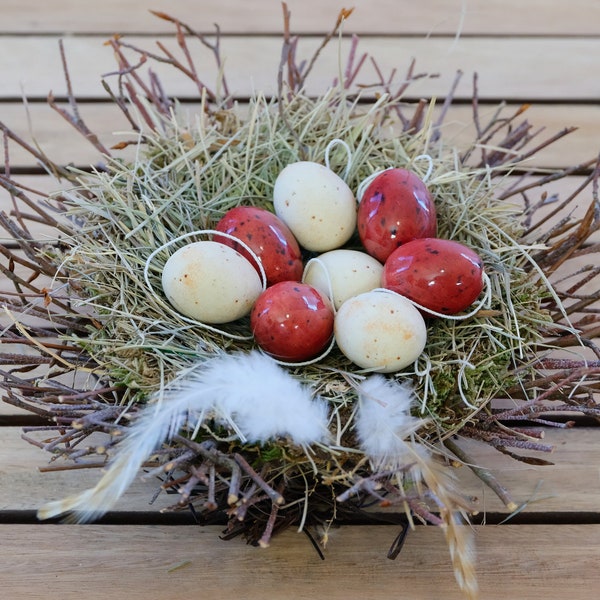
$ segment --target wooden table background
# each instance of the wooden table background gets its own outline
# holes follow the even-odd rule
[[[39,473],[49,457],[20,438],[26,415],[7,405],[0,405],[0,585],[3,599],[172,599],[237,597],[246,599],[317,598],[460,598],[442,533],[434,527],[420,527],[410,533],[402,553],[394,562],[385,556],[398,530],[393,526],[348,526],[332,531],[325,561],[320,560],[304,536],[290,530],[274,540],[266,551],[248,547],[241,540],[219,541],[220,528],[189,526],[189,517],[159,514],[158,508],[172,501],[164,495],[152,506],[148,505],[156,484],[138,482],[100,525],[37,524],[34,510],[43,502],[96,483],[96,471]],[[377,56],[385,67],[405,69],[415,56],[418,70],[442,76],[420,81],[412,93],[423,96],[447,94],[457,68],[464,71],[449,126],[459,142],[469,119],[473,72],[478,72],[482,110],[493,110],[501,99],[511,104],[532,103],[528,118],[550,134],[572,124],[579,130],[532,158],[532,167],[566,167],[593,158],[600,150],[600,1],[550,2],[546,0],[354,0],[355,11],[344,31],[361,35],[361,48]],[[106,144],[114,144],[127,124],[118,122],[101,86],[101,76],[115,69],[111,50],[102,43],[113,33],[127,34],[137,43],[151,45],[155,39],[172,40],[170,25],[150,15],[148,8],[165,11],[208,34],[218,22],[231,85],[238,98],[248,97],[254,88],[272,93],[280,54],[282,11],[278,0],[181,0],[177,1],[105,0],[101,4],[75,0],[0,0],[0,120],[27,139],[32,139],[58,163],[74,161],[81,167],[100,160],[94,148],[79,138],[45,102],[49,90],[63,100],[66,92],[57,40],[64,39],[75,94],[81,101],[81,115]],[[518,463],[473,443],[472,452],[494,471],[526,510],[504,524],[505,508],[466,468],[459,473],[464,489],[480,498],[485,525],[475,525],[481,598],[596,598],[600,577],[600,429],[588,423],[575,430],[549,430],[545,440],[555,444],[554,466],[538,467]],[[309,55],[345,3],[338,0],[289,0],[293,32],[305,34],[299,50]],[[36,189],[49,190],[56,185],[25,152],[10,146],[12,173]],[[324,57],[311,84],[313,91],[324,90],[337,70],[335,53]],[[193,101],[194,89],[167,69],[161,74],[169,93]],[[563,195],[577,186],[578,176],[552,186],[552,191]],[[10,211],[9,195],[0,190],[0,209]]]

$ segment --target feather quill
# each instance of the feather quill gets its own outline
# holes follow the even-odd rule
[[[242,441],[263,442],[281,436],[286,436],[296,445],[306,445],[323,440],[327,435],[328,410],[326,402],[319,398],[313,399],[311,391],[288,373],[271,358],[255,350],[247,354],[224,354],[194,366],[179,377],[163,393],[160,401],[144,409],[120,444],[116,455],[95,487],[64,499],[47,503],[38,510],[38,518],[47,519],[70,512],[74,522],[87,522],[98,518],[111,508],[134,480],[144,462],[165,441],[177,433],[187,423],[198,428],[205,419],[214,419],[231,428]]]
[[[358,389],[359,403],[355,426],[361,449],[369,458],[375,470],[384,471],[402,471],[410,465],[407,473],[416,485],[424,484],[440,509],[441,525],[448,543],[457,582],[469,600],[475,600],[479,594],[474,562],[474,546],[471,531],[465,523],[464,511],[468,504],[455,489],[455,482],[435,460],[430,449],[412,438],[416,431],[425,421],[409,414],[415,398],[411,383],[400,383],[375,374],[361,382]]]

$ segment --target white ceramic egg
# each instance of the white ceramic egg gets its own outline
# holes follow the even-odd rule
[[[288,165],[279,174],[274,184],[273,197],[275,213],[290,229],[301,246],[310,251],[323,252],[340,247],[349,240],[356,228],[357,204],[351,189],[338,175],[328,168],[318,163],[310,161],[299,161]]]
[[[408,299],[395,293],[383,290],[375,290],[352,297],[343,303],[336,315],[334,325],[334,333],[338,347],[345,356],[359,367],[382,373],[396,372],[412,364],[424,350],[427,338],[426,324],[421,314]]]
[[[308,262],[305,267],[303,277],[304,282],[316,288],[328,296],[331,294],[335,308],[339,309],[343,302],[352,297],[382,286],[381,280],[383,271],[383,265],[373,257],[364,252],[348,249],[337,249],[321,254]]]
[[[220,324],[233,321],[248,314],[263,289],[261,279],[253,265],[237,251],[223,244],[212,241],[198,241],[186,245],[177,250],[167,261],[163,269],[162,278],[163,291],[174,308],[186,316],[206,324]]]

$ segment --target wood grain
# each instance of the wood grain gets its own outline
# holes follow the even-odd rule
[[[387,78],[394,68],[398,70],[396,88],[402,82],[412,59],[416,59],[416,72],[439,76],[420,79],[410,86],[409,97],[447,95],[458,69],[466,73],[456,91],[456,98],[470,99],[472,93],[472,75],[479,72],[481,98],[508,99],[527,101],[548,100],[594,101],[600,94],[600,80],[590,75],[600,70],[600,39],[596,37],[547,38],[535,37],[434,37],[377,37],[364,35],[358,49],[374,57]],[[51,90],[56,97],[66,95],[66,86],[63,82],[57,36],[0,36],[0,72],[3,76],[0,98],[45,97]],[[224,39],[221,44],[231,94],[247,98],[256,89],[269,95],[276,91],[276,77],[281,54],[281,39],[259,35],[250,37],[234,36]],[[64,43],[75,94],[82,98],[106,98],[99,77],[116,71],[111,49],[98,37],[83,35],[64,38]],[[330,85],[339,72],[339,54],[344,65],[350,42],[347,38],[327,46],[307,81],[307,93],[318,93]],[[197,88],[182,75],[178,77],[168,65],[158,64],[153,69],[163,81],[168,92],[180,98],[197,98]],[[199,44],[190,44],[202,78],[209,83],[216,81],[217,69],[208,50]],[[321,42],[319,37],[302,38],[298,51],[300,57],[310,58]],[[158,52],[153,39],[130,36],[127,41],[152,52]],[[379,81],[375,71],[368,62],[360,76],[360,83],[371,84]],[[173,36],[156,37],[179,56]],[[130,59],[134,65],[140,56]]]
[[[56,500],[94,486],[103,474],[100,468],[42,472],[39,469],[56,466],[63,462],[60,458],[53,462],[51,454],[24,441],[21,437],[21,427],[0,427],[0,446],[2,450],[0,457],[0,514],[4,511],[35,511],[45,502]],[[161,509],[176,504],[178,499],[177,495],[160,493],[161,482],[156,478],[143,479],[140,472],[140,476],[114,508],[115,511],[146,512],[158,514]],[[88,446],[95,442],[93,437],[85,441]],[[43,436],[36,436],[41,440]]]
[[[445,542],[440,531],[432,527],[420,527],[409,533],[401,555],[393,561],[385,557],[398,532],[398,528],[381,526],[345,527],[331,531],[324,561],[320,559],[305,537],[290,530],[274,539],[270,547],[264,550],[248,547],[240,538],[225,542],[218,539],[221,529],[217,527],[113,526],[58,526],[2,525],[3,542],[0,548],[0,562],[3,567],[3,592],[7,598],[79,600],[84,593],[86,600],[146,600],[150,598],[185,600],[200,596],[206,600],[238,597],[247,600],[311,600],[325,596],[332,600],[368,597],[382,599],[397,596],[418,599],[464,599],[455,583]],[[532,600],[595,598],[600,580],[597,564],[600,559],[600,525],[492,526],[474,528],[479,566],[478,572],[481,597],[490,600],[521,598]]]
[[[352,32],[367,32],[382,35],[453,35],[460,33],[467,35],[596,35],[600,14],[599,3],[587,0],[572,0],[568,3],[543,0],[427,0],[419,2],[398,2],[394,0],[356,0],[350,3],[343,0],[286,0],[292,14],[293,32],[322,33],[330,27],[341,8],[355,7],[355,15],[347,21],[346,30]],[[148,8],[166,12],[189,23],[199,31],[211,33],[216,22],[224,33],[248,34],[281,32],[282,12],[280,0],[253,0],[251,6],[236,0],[180,0],[175,3],[168,0],[154,0],[150,5],[144,0],[104,0],[101,9],[95,9],[91,19],[89,4],[78,0],[54,0],[52,10],[40,11],[38,0],[3,0],[3,16],[0,31],[33,34],[76,32],[95,33],[164,33],[170,31],[168,24],[152,16]]]

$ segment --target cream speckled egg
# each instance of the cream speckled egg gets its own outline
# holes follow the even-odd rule
[[[206,324],[219,324],[233,321],[248,314],[263,288],[261,280],[255,268],[248,260],[235,250],[223,244],[212,241],[198,241],[187,245],[177,250],[167,261],[163,269],[162,278],[163,291],[174,308],[186,316]]]
[[[337,344],[342,353],[359,367],[383,373],[396,372],[412,364],[424,350],[427,338],[426,324],[421,314],[408,299],[392,292],[374,290],[352,297],[343,303],[336,315],[334,325],[334,333]]]
[[[321,164],[309,161],[299,161],[288,165],[280,173],[275,181],[273,193],[274,210],[277,216],[289,227],[301,246],[310,251],[323,252],[341,247],[353,234],[356,226],[357,206],[355,198],[349,186],[334,172]]]
[[[335,308],[339,309],[343,302],[352,297],[382,286],[381,282],[383,269],[383,265],[367,253],[349,249],[337,249],[319,255],[307,263],[303,276],[303,281],[316,288],[327,295],[332,294]]]

